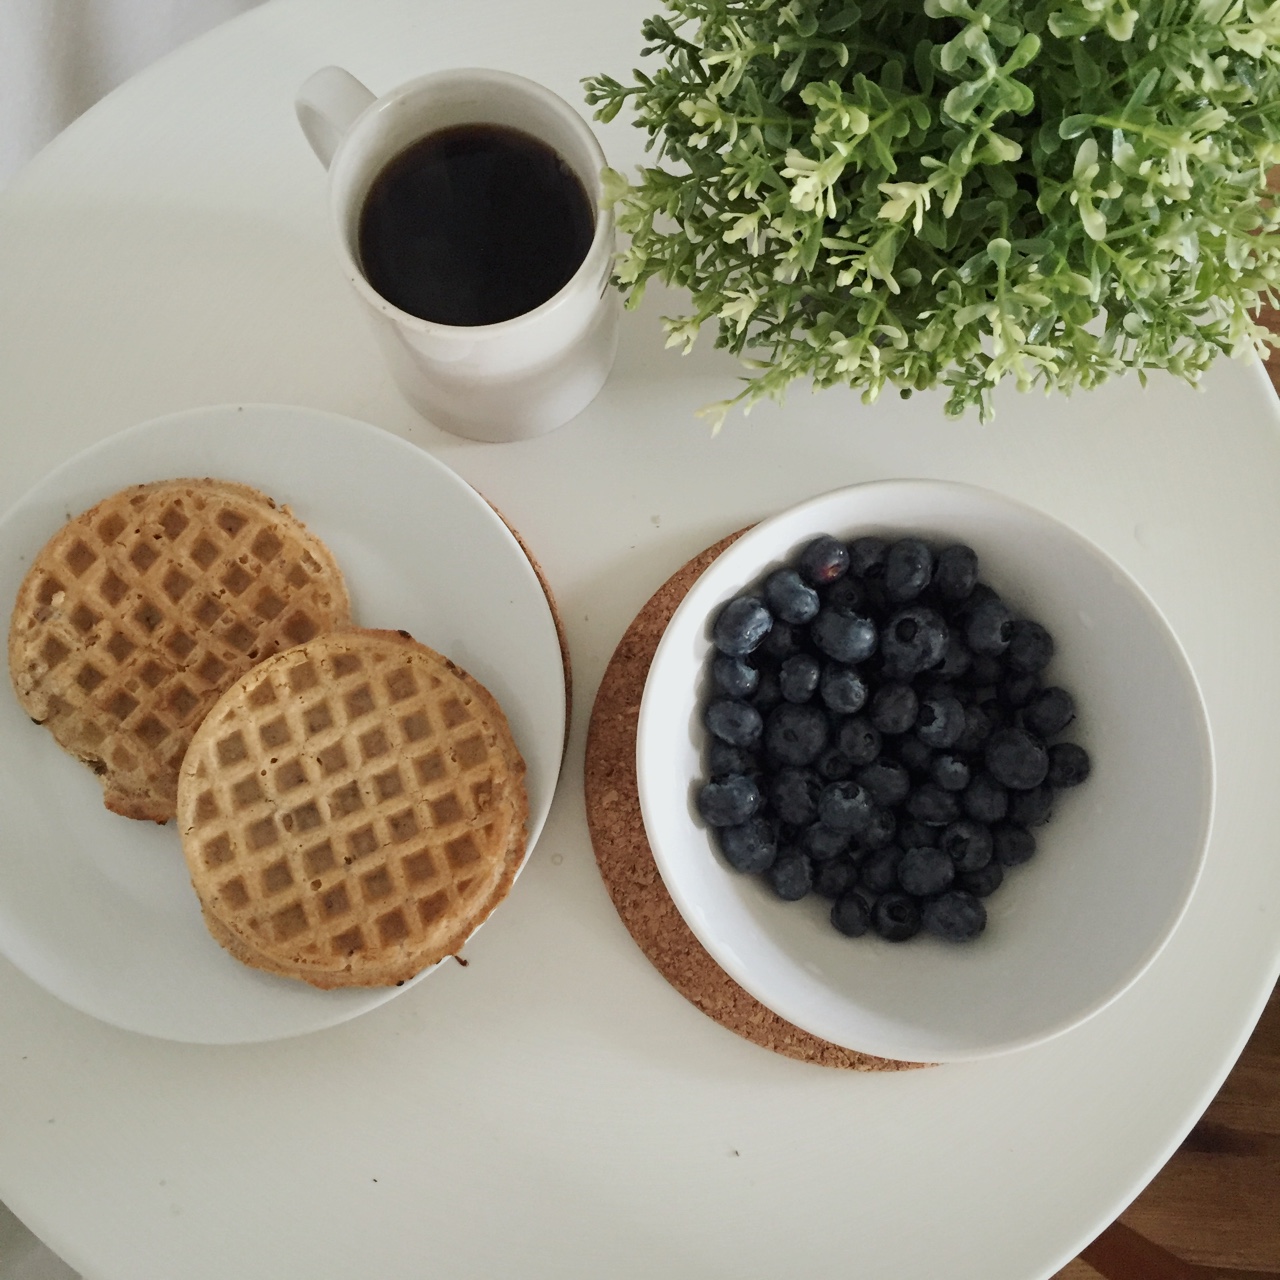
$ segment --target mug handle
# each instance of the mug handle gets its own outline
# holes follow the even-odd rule
[[[347,71],[337,66],[328,66],[317,71],[302,84],[295,98],[295,111],[304,135],[318,158],[327,170],[343,137],[357,117],[376,99],[371,91]]]

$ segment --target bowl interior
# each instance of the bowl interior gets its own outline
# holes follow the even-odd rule
[[[721,966],[762,1003],[804,1030],[846,1047],[906,1060],[941,1061],[984,1056],[1027,1046],[1073,1027],[1115,999],[1152,962],[1186,908],[1202,864],[1212,809],[1213,769],[1208,726],[1197,684],[1178,643],[1155,607],[1129,577],[1093,545],[1042,513],[980,488],[936,482],[890,480],[824,494],[755,527],[724,552],[688,593],[669,625],[650,669],[642,703],[637,751],[641,806],[654,857],[683,918]],[[839,936],[826,920],[830,903],[814,894],[796,904],[779,901],[758,877],[739,875],[723,863],[694,807],[705,734],[698,717],[712,619],[720,606],[818,535],[917,534],[936,544],[967,541],[979,555],[980,575],[1020,613],[1044,623],[1058,644],[1046,681],[1067,687],[1078,702],[1078,719],[1065,736],[1087,747],[1094,764],[1086,784],[1058,795],[1051,823],[1037,830],[1038,853],[987,899],[988,927],[979,940],[957,946],[923,935],[906,944]]]

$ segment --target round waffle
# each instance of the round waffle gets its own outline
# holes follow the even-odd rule
[[[406,633],[351,629],[320,637],[263,662],[222,695],[193,738],[180,775],[178,815],[184,854],[211,933],[232,954],[249,965],[325,987],[396,985],[458,950],[508,892],[525,854],[528,809],[522,760],[499,705],[478,681]]]
[[[40,551],[19,590],[9,631],[10,678],[25,713],[48,728],[61,746],[100,774],[107,808],[128,817],[165,822],[176,813],[177,775],[191,735],[222,691],[260,660],[335,627],[350,626],[350,603],[341,572],[327,548],[287,510],[249,486],[211,479],[182,479],[132,486],[66,523]]]

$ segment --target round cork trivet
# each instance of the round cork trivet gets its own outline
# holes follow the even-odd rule
[[[637,944],[664,978],[703,1013],[747,1040],[785,1056],[823,1066],[864,1071],[903,1070],[925,1064],[894,1061],[846,1049],[805,1032],[766,1008],[728,976],[704,949],[680,915],[658,872],[644,830],[639,803],[635,763],[636,737],[641,696],[654,653],[676,607],[696,580],[741,530],[704,551],[681,568],[657,590],[627,629],[608,664],[593,706],[586,745],[585,796],[588,825],[597,862],[616,909]]]

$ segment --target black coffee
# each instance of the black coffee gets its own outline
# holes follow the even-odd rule
[[[594,235],[593,209],[580,179],[550,146],[520,131],[487,123],[452,127],[424,137],[396,156],[375,179],[361,212],[358,250],[364,274],[378,293],[403,311],[433,322],[457,326],[491,325],[525,313],[549,299],[571,278],[584,259]]]

